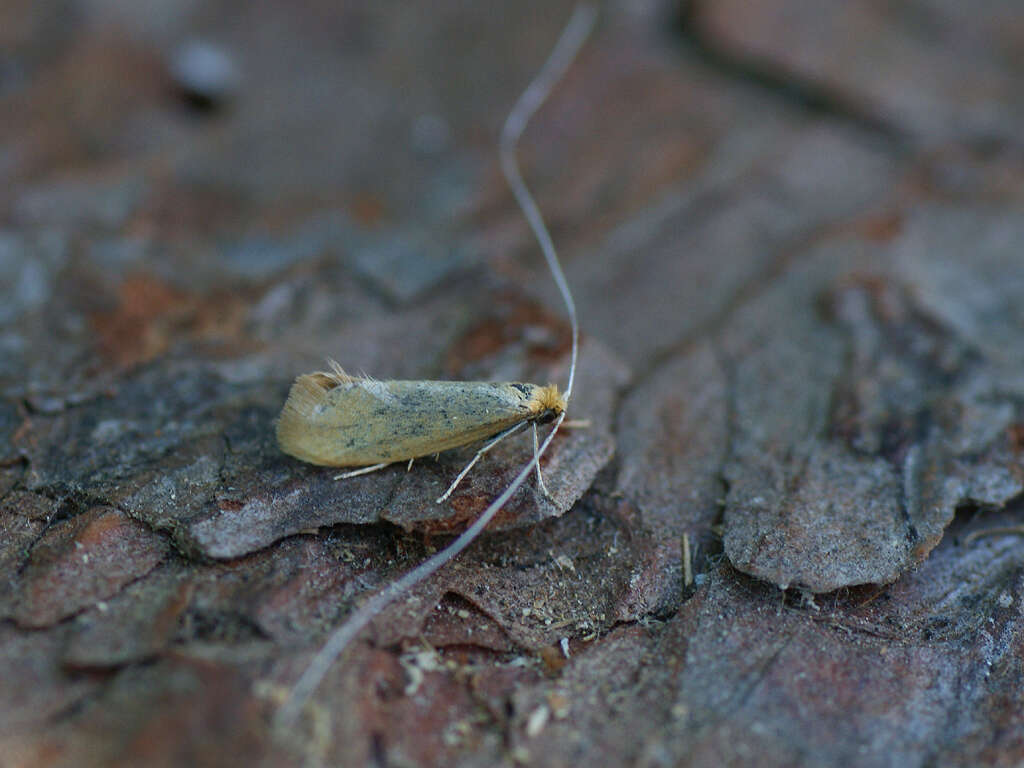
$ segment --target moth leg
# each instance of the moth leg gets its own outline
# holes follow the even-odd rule
[[[374,465],[347,472],[334,476],[333,480],[345,479],[373,472],[388,466],[392,462],[386,462]]]
[[[465,476],[483,455],[505,438],[522,429],[528,423],[524,421],[519,423],[508,429],[500,433],[493,439],[481,448],[474,457],[463,469],[448,488],[443,495],[436,500],[438,504],[443,503],[451,494]]]
[[[410,459],[407,466],[407,472],[412,470],[411,469],[413,465],[414,459],[415,458],[410,458]]]
[[[550,501],[554,501],[543,480],[539,458],[539,448],[537,428],[536,423],[532,422],[533,432],[533,439],[534,453],[536,460],[535,464],[538,486],[545,497]]]

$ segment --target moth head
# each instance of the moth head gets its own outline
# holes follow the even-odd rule
[[[531,405],[536,415],[533,420],[538,423],[543,424],[552,422],[566,410],[566,399],[559,391],[555,384],[543,387],[537,387]]]

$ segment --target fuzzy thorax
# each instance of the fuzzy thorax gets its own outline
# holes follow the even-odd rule
[[[566,410],[566,399],[559,391],[555,384],[543,387],[537,387],[529,404],[530,409],[535,415],[532,420],[541,423],[548,423],[554,420]]]

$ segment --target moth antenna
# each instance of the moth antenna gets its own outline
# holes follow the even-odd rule
[[[528,422],[519,422],[519,423],[508,429],[502,432],[486,444],[476,453],[474,457],[463,469],[449,486],[447,490],[435,501],[439,504],[443,503],[457,487],[461,481],[483,455],[494,447],[507,437],[521,430]]]
[[[502,169],[508,183],[539,244],[553,278],[565,303],[570,322],[572,335],[570,370],[564,397],[568,402],[572,392],[578,353],[578,322],[574,300],[551,237],[538,206],[523,180],[519,169],[516,152],[519,140],[530,119],[543,103],[566,70],[594,26],[597,14],[596,8],[588,4],[579,4],[541,71],[522,94],[507,117],[501,133],[499,151]]]
[[[549,233],[538,208],[521,177],[516,158],[518,141],[531,116],[536,112],[575,57],[593,28],[597,15],[597,8],[582,2],[575,9],[544,66],[513,107],[503,127],[499,148],[502,169],[515,197],[539,243],[555,282],[565,302],[572,330],[571,362],[564,398],[567,403],[572,391],[578,353],[578,324],[574,302]],[[288,732],[334,662],[355,636],[391,602],[456,558],[485,528],[527,479],[552,441],[567,412],[563,410],[530,461],[525,464],[510,484],[471,525],[447,547],[429,558],[370,598],[336,629],[314,657],[274,717],[274,728],[282,735]]]

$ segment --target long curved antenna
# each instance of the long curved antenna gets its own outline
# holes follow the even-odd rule
[[[395,599],[457,557],[485,528],[525,481],[549,446],[566,415],[563,411],[531,460],[523,467],[510,484],[487,508],[478,519],[447,547],[429,558],[376,594],[361,606],[333,633],[311,661],[276,714],[273,727],[281,734],[288,731],[337,658],[358,633]],[[528,87],[509,114],[502,132],[500,150],[502,166],[513,192],[540,244],[553,276],[566,303],[572,328],[572,353],[565,399],[569,398],[572,389],[578,351],[578,329],[575,306],[549,234],[538,209],[521,178],[515,158],[516,144],[529,119],[549,94],[554,85],[570,64],[596,21],[596,8],[583,3],[577,7],[539,75]]]
[[[501,164],[505,177],[539,244],[555,282],[566,305],[572,332],[571,359],[567,386],[564,395],[568,402],[572,392],[578,353],[578,323],[574,301],[551,238],[540,211],[522,178],[516,157],[518,141],[530,119],[550,93],[553,87],[563,75],[592,29],[597,17],[597,8],[588,4],[578,5],[540,73],[522,94],[505,121],[499,145]]]

